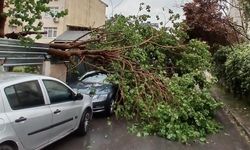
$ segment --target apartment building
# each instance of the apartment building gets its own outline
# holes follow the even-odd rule
[[[238,10],[239,5],[238,0],[229,0],[229,5],[228,3],[229,9],[229,16],[233,18],[233,19],[237,24],[241,24],[241,18],[242,20],[241,15],[239,9]]]
[[[248,25],[247,27],[244,21],[246,20],[242,20],[244,16],[243,17],[244,13],[245,12],[243,12],[241,7],[243,7],[239,5],[239,0],[229,0],[229,15],[238,26],[241,27],[239,26],[246,28],[244,29],[247,33],[249,37],[250,35],[250,28]],[[249,22],[248,24],[250,24]]]
[[[107,5],[103,2],[100,0],[50,0],[49,7],[51,11],[55,13],[58,12],[62,10],[68,9],[68,15],[64,17],[59,19],[55,18],[52,18],[50,14],[46,13],[42,14],[43,30],[43,31],[47,31],[47,34],[45,35],[40,39],[35,42],[43,43],[47,43],[55,39],[56,37],[69,30],[83,30],[85,26],[86,27],[96,27],[100,26],[104,24],[106,19],[106,9]],[[14,32],[18,32],[22,29],[16,27],[10,26],[7,24],[5,28],[6,33]]]

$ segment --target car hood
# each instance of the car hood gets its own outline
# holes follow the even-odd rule
[[[95,93],[95,95],[102,95],[107,94],[112,90],[112,86],[111,84],[95,83],[84,83],[80,82],[73,87],[73,88],[78,90],[77,91],[83,94],[89,94],[91,91]]]

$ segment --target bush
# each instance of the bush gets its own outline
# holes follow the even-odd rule
[[[223,81],[226,86],[226,88],[230,90],[232,92],[237,95],[244,96],[248,96],[250,93],[250,46],[247,44],[242,44],[236,46],[232,48],[228,47],[224,47],[222,48],[216,53],[215,57],[216,67],[217,76],[223,78]]]
[[[210,69],[211,65],[211,58],[212,60],[211,53],[208,51],[209,47],[205,42],[203,42],[195,40],[191,40],[190,42],[189,40],[188,46],[187,46],[185,51],[182,53],[182,57],[179,58],[176,63],[176,67],[179,68],[180,71],[177,73],[182,74],[183,74],[191,72],[195,70],[206,70]]]
[[[173,77],[169,83],[170,90],[174,97],[174,101],[169,104],[164,103],[160,103],[156,104],[156,109],[152,110],[148,109],[142,111],[142,118],[141,122],[136,124],[133,129],[143,135],[156,134],[162,137],[166,138],[170,140],[175,140],[183,142],[186,142],[193,139],[197,139],[203,140],[206,135],[217,132],[220,127],[218,123],[213,119],[215,110],[220,106],[211,96],[209,90],[211,83],[206,82],[205,88],[199,88],[199,82],[196,78],[203,78],[205,80],[203,73],[192,73],[184,75],[181,77]],[[148,105],[147,108],[150,108],[150,104],[145,102],[144,101],[143,106]]]

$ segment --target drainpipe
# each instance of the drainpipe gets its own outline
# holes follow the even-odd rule
[[[0,73],[6,72],[5,71],[3,65],[0,65]]]
[[[5,71],[3,64],[6,62],[6,58],[5,58],[1,60],[0,61],[0,73],[6,72]]]

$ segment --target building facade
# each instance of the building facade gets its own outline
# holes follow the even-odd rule
[[[37,67],[40,71],[37,73],[41,74],[54,77],[66,82],[67,69],[65,61],[55,61],[48,55],[47,50],[50,46],[47,44],[37,44],[40,43],[48,43],[66,31],[74,32],[78,31],[77,34],[79,34],[78,32],[83,30],[87,27],[98,27],[105,24],[106,16],[106,9],[107,5],[100,0],[50,0],[50,3],[48,5],[51,11],[55,13],[67,9],[68,11],[68,15],[62,18],[58,19],[52,18],[50,14],[43,13],[42,16],[43,27],[42,31],[47,31],[47,34],[40,39],[36,41],[35,45],[29,48],[23,46],[16,40],[0,39],[0,73],[4,66],[6,71],[13,71],[14,68],[22,69],[27,66],[32,67]],[[5,33],[18,32],[22,31],[21,27],[10,26],[7,19],[5,26]],[[3,64],[2,63],[3,60],[7,60]]]
[[[228,10],[229,14],[228,14],[239,27],[243,27],[244,28],[244,32],[247,32],[247,35],[250,36],[250,22],[245,22],[244,17],[244,12],[243,12],[241,7],[243,7],[239,4],[239,0],[230,0],[229,11]]]
[[[42,14],[43,30],[47,32],[47,34],[45,35],[40,39],[35,42],[44,43],[48,43],[64,32],[68,30],[82,30],[87,27],[98,27],[104,24],[105,24],[106,16],[106,9],[107,5],[103,2],[100,0],[50,0],[50,2],[48,5],[51,11],[55,13],[66,9],[68,10],[68,15],[64,17],[59,19],[55,18],[52,18],[50,14],[46,13]],[[8,20],[6,23],[5,32],[8,33],[13,32],[17,32],[21,31],[21,28],[13,27],[8,25]]]
[[[229,16],[232,17],[235,22],[240,25],[241,23],[241,15],[239,10],[238,7],[240,7],[238,1],[239,0],[230,0],[229,3],[230,1],[229,9],[228,13],[229,11]]]

